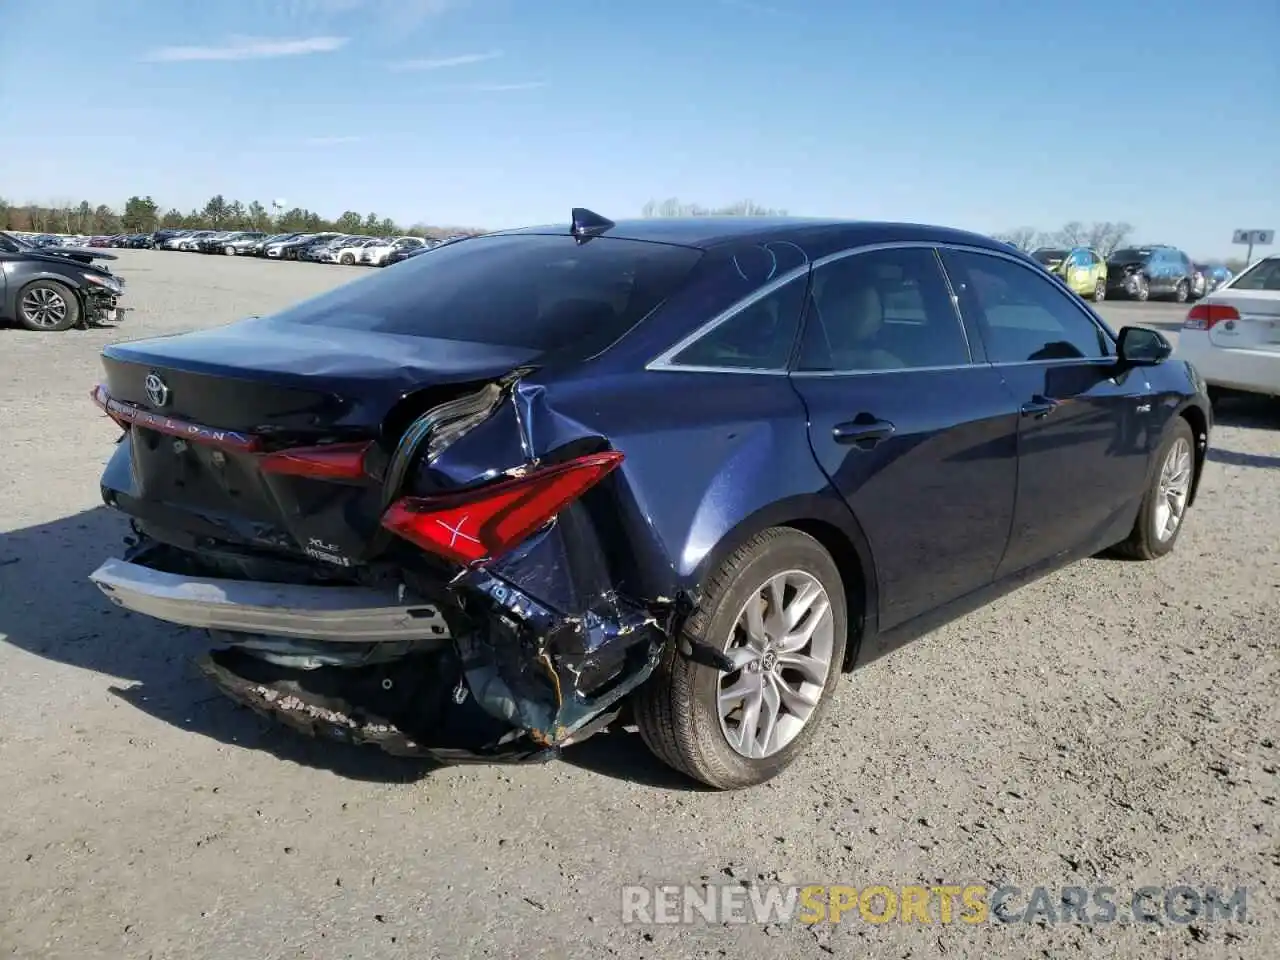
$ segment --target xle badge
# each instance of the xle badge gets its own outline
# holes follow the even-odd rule
[[[348,567],[352,564],[349,559],[339,553],[338,545],[328,544],[317,538],[311,538],[304,549],[304,553],[312,558],[343,567]]]

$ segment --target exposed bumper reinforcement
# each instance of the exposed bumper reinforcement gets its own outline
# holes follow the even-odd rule
[[[191,627],[337,642],[365,643],[417,639],[450,639],[449,626],[437,607],[429,604],[404,604],[392,591],[363,587],[295,585],[188,576],[164,572],[120,559],[108,559],[89,577],[117,606],[168,622]]]

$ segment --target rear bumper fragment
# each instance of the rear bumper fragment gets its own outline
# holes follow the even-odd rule
[[[406,604],[393,591],[362,587],[296,585],[189,576],[165,572],[119,559],[109,559],[89,576],[110,600],[123,608],[182,626],[335,642],[364,643],[429,638],[449,640],[449,626],[437,606],[426,604]]]

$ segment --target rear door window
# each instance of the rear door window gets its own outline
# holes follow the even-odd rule
[[[971,358],[964,330],[953,304],[933,249],[926,248],[903,248],[879,250],[844,257],[815,269],[798,371],[810,372],[862,372],[919,369],[968,365]]]
[[[703,254],[701,250],[675,245],[600,236],[580,245],[569,235],[515,234],[478,237],[438,247],[430,257],[411,258],[392,271],[380,272],[297,305],[276,316],[284,322],[526,348],[544,353],[572,346],[580,356],[590,356],[614,342],[681,287]]]

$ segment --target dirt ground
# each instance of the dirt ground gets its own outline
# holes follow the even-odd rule
[[[1280,932],[1280,407],[1244,402],[1222,411],[1199,501],[1173,557],[1151,564],[1090,560],[1024,589],[845,680],[825,734],[789,774],[762,788],[734,795],[700,792],[650,758],[634,733],[602,735],[544,766],[429,769],[366,751],[301,740],[222,700],[189,665],[202,637],[109,608],[85,576],[119,545],[125,525],[100,505],[97,480],[116,434],[87,400],[104,343],[202,327],[273,309],[363,274],[362,269],[124,250],[118,264],[134,313],[117,329],[47,335],[0,329],[0,430],[6,449],[0,542],[0,954],[19,957],[66,958],[615,957],[852,956],[864,957],[1276,957]],[[852,913],[838,925],[623,925],[620,888],[625,884],[763,884],[773,881],[863,886],[972,883],[1047,888],[1113,886],[1121,903],[1139,886],[1247,887],[1245,922],[873,924]],[[1175,333],[1184,307],[1106,304],[1113,323],[1144,322]]]

